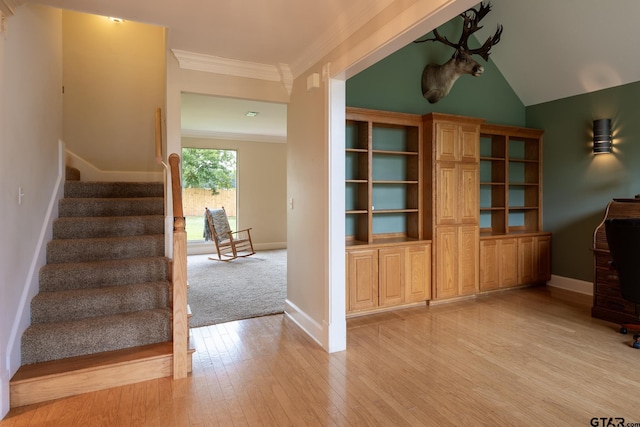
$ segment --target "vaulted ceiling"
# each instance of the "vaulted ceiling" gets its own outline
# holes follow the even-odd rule
[[[240,0],[228,1],[182,0],[176,3],[165,0],[29,0],[55,7],[108,16],[117,16],[130,20],[168,27],[170,48],[225,59],[267,65],[297,77],[330,49],[395,0]],[[477,33],[477,39],[483,40],[494,32],[498,22],[504,26],[501,42],[492,49],[491,57],[525,106],[541,103],[640,80],[640,57],[637,53],[638,38],[633,33],[636,21],[640,15],[640,0],[492,0],[493,10],[483,21],[484,28]]]

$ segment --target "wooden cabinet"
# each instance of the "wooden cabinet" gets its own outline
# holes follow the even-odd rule
[[[434,299],[448,298],[453,296],[470,295],[478,292],[479,273],[478,228],[474,226],[445,226],[437,228],[434,240],[435,248],[435,276]]]
[[[551,237],[549,233],[517,237],[480,238],[480,291],[486,291],[543,282],[550,279],[550,245]]]
[[[429,300],[431,296],[431,272],[432,252],[431,244],[425,244],[421,245],[409,246],[405,249],[405,303],[417,302]]]
[[[423,186],[421,173],[422,167],[422,127],[420,115],[406,114],[354,108],[347,108],[346,113],[346,223],[347,245],[372,244],[391,239],[398,241],[405,240],[419,240],[423,238],[422,225]]]
[[[542,130],[482,123],[480,127],[479,153],[479,212],[481,272],[480,290],[489,290],[543,282],[550,279],[550,234],[542,232],[542,195],[541,176]]]
[[[542,132],[538,130],[487,124],[481,119],[434,113],[422,116],[354,108],[346,108],[346,178],[345,182],[347,270],[347,310],[349,314],[366,313],[433,299],[438,300],[545,281],[550,278],[550,234],[542,232],[541,163]]]
[[[623,298],[616,269],[610,254],[605,231],[604,220],[612,218],[635,218],[640,217],[640,198],[632,198],[628,199],[615,199],[607,204],[603,220],[595,230],[593,238],[594,265],[593,290],[593,304],[591,312],[593,317],[617,323],[632,323],[637,322],[640,312],[637,311],[636,306]]]
[[[374,311],[426,300],[430,297],[431,269],[431,243],[424,239],[423,226],[424,198],[423,181],[422,116],[355,108],[346,108],[346,177],[345,186],[346,216],[345,220],[347,255],[347,313]]]
[[[370,309],[374,308],[378,306],[378,254],[376,249],[364,249],[360,250],[351,250],[347,252],[346,267],[347,279],[346,277],[347,289],[347,311],[354,311]]]
[[[388,248],[382,248],[378,250],[379,260],[379,306],[390,306],[402,304],[404,301],[405,265],[404,254],[404,248],[398,247],[392,247]]]
[[[391,307],[426,301],[430,298],[431,278],[431,243],[423,242],[419,244],[410,244],[402,246],[386,246],[375,248],[360,249],[348,248],[346,257],[347,313],[368,312]]]
[[[517,239],[512,237],[506,238],[480,240],[480,290],[485,291],[505,288],[518,285],[518,264]]]
[[[533,233],[541,231],[542,223],[541,153],[542,147],[542,130],[482,123],[480,130],[480,222],[481,234]]]
[[[473,294],[479,290],[479,171],[479,129],[483,120],[435,113],[423,116],[423,125],[425,145],[425,188],[432,193],[425,200],[425,212],[431,210],[433,217],[429,218],[425,215],[425,227],[433,237],[434,252],[433,256],[434,280],[433,298],[438,299]]]
[[[518,284],[532,284],[550,280],[550,235],[532,235],[534,236],[518,237]]]

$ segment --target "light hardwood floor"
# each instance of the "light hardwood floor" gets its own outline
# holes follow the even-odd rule
[[[400,310],[348,320],[348,351],[329,355],[282,315],[251,319],[193,330],[197,349],[193,361],[193,374],[182,380],[160,379],[15,409],[1,422],[0,426],[284,426],[473,426],[590,426],[592,418],[624,417],[626,423],[640,423],[640,351],[630,348],[631,337],[618,334],[616,325],[589,317],[590,301],[570,302],[561,294],[552,296],[545,287],[510,291],[460,302]]]

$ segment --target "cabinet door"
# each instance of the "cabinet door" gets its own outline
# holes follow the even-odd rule
[[[537,262],[535,253],[534,238],[532,237],[522,237],[518,239],[517,247],[518,259],[518,284],[524,284],[535,283],[537,276],[536,270],[537,268]]]
[[[499,239],[500,269],[500,287],[510,287],[518,284],[518,263],[517,240],[516,238]]]
[[[436,134],[436,138],[435,142],[436,146],[436,161],[460,161],[460,150],[459,127],[458,125],[449,123],[435,123]]]
[[[475,126],[462,126],[460,130],[461,150],[460,160],[464,162],[477,162],[479,159],[479,128]]]
[[[484,240],[480,241],[480,290],[485,291],[514,286],[518,284],[518,267],[517,238],[504,238],[498,239]]]
[[[458,295],[458,265],[459,261],[458,248],[459,244],[458,239],[458,227],[454,226],[448,226],[446,227],[438,227],[436,231],[436,249],[435,298],[444,298]]]
[[[458,203],[459,223],[466,224],[478,225],[479,221],[479,169],[476,163],[462,163],[457,165],[459,169],[459,184],[460,197]]]
[[[405,302],[415,302],[424,301],[430,299],[431,277],[431,244],[416,246],[410,246],[406,248],[406,258],[405,262],[406,267],[405,278]]]
[[[453,225],[458,223],[458,206],[460,194],[459,175],[459,171],[458,164],[451,162],[439,162],[436,167],[436,220],[437,225]],[[475,209],[477,212],[477,205]]]
[[[460,227],[457,260],[459,271],[459,295],[468,295],[476,293],[479,288],[479,228],[476,226],[465,226]]]
[[[537,281],[547,281],[551,279],[551,236],[539,236],[535,238],[536,244],[537,270]]]
[[[499,240],[492,239],[494,240],[484,240],[480,241],[480,290],[485,291],[499,288],[500,284],[500,278],[501,260],[499,246]]]
[[[403,303],[405,294],[404,283],[405,269],[404,248],[385,248],[379,250],[379,306],[388,306],[397,305]]]
[[[365,250],[349,251],[347,254],[347,266],[348,312],[373,308],[377,307],[378,303],[378,251],[375,249]]]

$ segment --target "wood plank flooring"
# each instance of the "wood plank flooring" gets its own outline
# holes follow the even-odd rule
[[[617,333],[617,325],[590,318],[590,300],[578,303],[550,293],[545,287],[504,292],[453,303],[408,309],[348,319],[348,351],[328,355],[282,314],[193,329],[196,351],[193,357],[193,373],[185,380],[159,379],[11,410],[0,426],[397,426],[590,426],[592,418],[624,418],[626,423],[640,423],[638,405],[640,390],[640,351],[630,347],[631,337]]]

